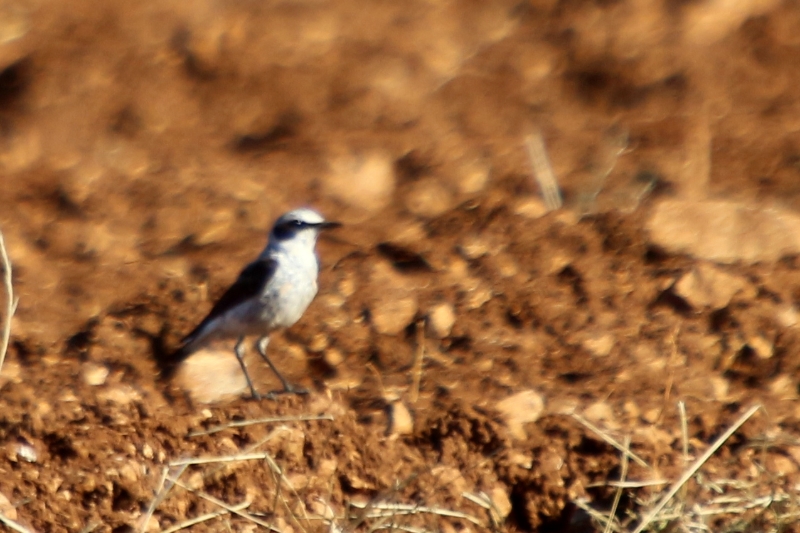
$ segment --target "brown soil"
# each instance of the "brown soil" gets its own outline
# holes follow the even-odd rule
[[[792,314],[800,296],[800,263],[792,256],[774,264],[725,266],[744,286],[723,309],[697,308],[675,294],[673,282],[700,262],[652,247],[643,228],[654,203],[665,197],[722,197],[758,206],[800,207],[800,6],[795,2],[753,2],[734,14],[712,2],[577,1],[483,2],[116,2],[0,2],[0,223],[13,264],[19,304],[0,384],[0,490],[16,509],[17,522],[36,531],[156,531],[220,509],[199,493],[233,504],[248,501],[247,513],[284,531],[326,530],[332,513],[338,528],[361,530],[396,525],[427,530],[602,531],[578,505],[582,501],[607,514],[621,473],[620,452],[569,413],[578,413],[621,442],[630,435],[632,450],[649,465],[630,464],[628,480],[677,479],[687,466],[677,402],[686,402],[689,455],[696,458],[751,404],[765,406],[703,467],[704,482],[691,482],[678,496],[689,507],[713,501],[718,485],[754,499],[779,494],[768,510],[707,515],[708,528],[761,531],[778,523],[792,531],[800,466],[800,411],[797,406],[800,337]],[[301,321],[269,346],[289,378],[313,390],[310,396],[255,402],[243,397],[206,406],[192,400],[165,357],[260,248],[275,216],[297,205],[312,205],[348,228],[320,242],[320,295]],[[566,209],[542,215],[523,139],[540,129],[565,196]],[[265,459],[170,468],[183,485],[156,502],[167,466],[181,459],[237,455],[251,450],[269,453],[286,478],[282,483]],[[625,492],[616,514],[630,529],[665,485]],[[381,334],[375,324],[378,303],[396,297],[412,307],[397,335]],[[352,182],[336,178],[335,160],[390,161],[390,169]],[[497,407],[502,400],[532,389],[546,401],[541,417],[518,428],[510,419],[526,415],[526,406]],[[433,307],[450,304],[457,320],[443,338],[424,328]],[[271,422],[193,435],[227,422],[327,414],[332,420]],[[249,531],[254,522],[228,514],[192,529]],[[371,516],[386,504],[417,506],[413,514],[380,519]],[[463,495],[484,492],[496,508],[490,512]],[[274,386],[271,376],[252,362],[261,389]],[[444,509],[478,519],[442,515]],[[153,519],[141,523],[154,502]],[[402,424],[406,409],[414,426]]]

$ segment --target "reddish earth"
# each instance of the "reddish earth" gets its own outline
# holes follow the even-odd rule
[[[763,405],[667,504],[668,515],[650,524],[653,530],[800,531],[800,413],[798,397],[800,266],[795,252],[780,259],[715,265],[653,241],[646,227],[654,209],[665,200],[723,199],[759,210],[800,208],[800,7],[795,1],[693,2],[533,0],[529,2],[111,2],[0,1],[0,217],[19,299],[8,356],[0,372],[0,490],[0,512],[32,531],[160,531],[240,503],[243,514],[221,514],[191,529],[249,531],[267,524],[281,531],[401,529],[405,531],[603,531],[586,509],[610,515],[619,478],[656,484],[624,489],[614,514],[631,531],[671,483],[752,405]],[[176,365],[166,357],[262,246],[274,217],[297,205],[311,205],[348,226],[320,242],[321,292],[299,324],[273,340],[269,350],[289,378],[313,390],[309,396],[254,402],[244,393],[202,403],[219,389],[242,389],[228,345]],[[540,130],[566,202],[563,209],[545,214],[524,142]],[[629,444],[638,458],[626,470],[620,452],[600,435]],[[275,380],[253,359],[259,388],[275,387]],[[290,417],[198,435],[220,424]],[[238,460],[180,466],[182,460],[221,457]],[[675,282],[695,275],[700,287]]]

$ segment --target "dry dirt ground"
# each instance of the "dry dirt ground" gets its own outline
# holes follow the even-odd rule
[[[730,427],[734,432],[645,527],[654,531],[800,531],[800,410],[798,404],[800,265],[795,211],[800,205],[800,4],[795,0],[703,1],[655,0],[405,1],[274,1],[124,2],[1,0],[0,10],[0,223],[11,260],[18,303],[0,385],[0,508],[7,526],[33,531],[252,531],[267,526],[276,531],[594,531],[631,531],[655,510],[656,501]],[[177,363],[168,354],[262,246],[274,217],[297,205],[310,205],[348,225],[320,242],[320,294],[299,324],[274,339],[269,350],[290,379],[312,389],[310,396],[249,401],[230,346],[221,345]],[[525,146],[542,138],[564,197],[564,208],[547,212]],[[267,370],[252,360],[260,389],[277,386]],[[746,409],[763,406],[740,427],[731,427]]]

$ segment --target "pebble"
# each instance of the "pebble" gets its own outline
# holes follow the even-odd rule
[[[544,410],[544,399],[542,395],[533,390],[527,390],[515,394],[497,403],[496,407],[513,437],[519,439],[523,439],[527,438],[527,434],[524,428],[525,424],[536,421],[540,417]]]
[[[98,397],[101,401],[105,401],[120,405],[128,405],[134,402],[141,400],[141,394],[130,386],[124,384],[120,384],[101,391],[98,393]]]
[[[538,198],[533,197],[531,198],[527,198],[520,201],[514,206],[514,213],[529,219],[537,219],[542,217],[548,213],[549,211],[542,200]]]
[[[597,333],[589,335],[582,343],[582,346],[595,357],[604,357],[608,355],[615,345],[615,339],[613,335],[606,333]]]
[[[414,183],[406,194],[405,201],[405,205],[409,212],[417,216],[425,218],[432,218],[440,215],[446,212],[452,206],[453,200],[453,195],[451,191],[437,179],[424,179]]]
[[[109,369],[105,366],[101,364],[91,363],[87,363],[84,365],[83,374],[84,382],[91,386],[98,386],[104,384],[109,374]]]
[[[614,415],[613,410],[607,402],[602,401],[598,401],[587,407],[583,414],[586,419],[592,422],[612,422],[614,419]]]
[[[0,493],[0,514],[7,518],[11,520],[17,520],[17,510],[3,493]]]
[[[497,522],[502,523],[510,514],[512,510],[512,504],[506,490],[500,486],[496,486],[490,491],[489,496],[492,503],[493,509],[497,514],[499,519]]]
[[[240,395],[248,389],[245,377],[236,358],[230,349],[204,349],[194,353],[181,363],[175,377],[175,383],[184,390],[188,392],[194,401],[206,404],[234,398]]]
[[[448,303],[440,303],[433,307],[429,314],[427,323],[430,334],[436,338],[442,339],[449,336],[455,323],[456,318],[453,306]]]
[[[411,288],[405,278],[396,272],[388,262],[382,261],[375,264],[370,281],[375,296],[370,309],[371,322],[377,332],[386,335],[395,335],[401,332],[413,321],[418,309],[418,303],[415,291]]]
[[[768,359],[772,357],[774,353],[774,346],[772,341],[759,334],[751,336],[747,341],[747,344],[760,359]]]
[[[344,151],[332,156],[329,161],[329,171],[322,181],[324,191],[335,198],[352,207],[369,212],[375,212],[384,208],[392,198],[396,185],[396,178],[392,159],[388,154],[381,151],[376,150],[362,153],[357,153],[353,151]]]
[[[414,425],[413,415],[403,401],[398,400],[391,403],[387,406],[388,426],[386,431],[387,435],[408,435],[413,433]]]
[[[734,295],[745,288],[747,284],[743,278],[733,275],[707,263],[700,263],[690,271],[683,275],[674,286],[675,293],[696,309],[707,308],[716,310],[725,308],[730,302]]]

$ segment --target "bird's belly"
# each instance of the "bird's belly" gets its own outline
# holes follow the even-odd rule
[[[279,286],[267,300],[273,302],[273,305],[265,306],[263,319],[269,322],[272,327],[290,327],[301,318],[315,296],[317,291],[316,282],[310,283],[301,283],[285,282]]]

